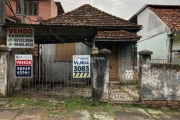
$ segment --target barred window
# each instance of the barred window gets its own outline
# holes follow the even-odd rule
[[[63,44],[56,44],[55,47],[55,61],[72,61],[72,55],[75,55],[76,53],[76,43],[65,43]]]

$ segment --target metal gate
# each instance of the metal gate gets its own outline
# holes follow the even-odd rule
[[[137,60],[119,60],[118,65],[116,66],[120,66],[118,68],[118,80],[114,81],[110,81],[109,90],[109,101],[112,102],[138,102],[140,100],[139,97],[139,85],[137,67]]]
[[[69,97],[74,96],[87,97],[91,97],[91,80],[90,78],[76,79],[72,77],[72,61],[67,60],[61,61],[54,61],[54,55],[43,55],[38,58],[34,58],[34,62],[33,67],[34,73],[32,78],[24,78],[22,79],[18,78],[18,82],[16,83],[15,87],[11,89],[10,94],[12,96],[22,96],[26,95],[35,96],[39,96],[58,97]]]

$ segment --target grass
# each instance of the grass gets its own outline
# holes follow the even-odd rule
[[[47,98],[48,99],[43,99],[43,100],[39,98],[28,98],[24,97],[26,98],[10,98],[8,107],[9,106],[15,108],[20,108],[25,107],[23,108],[32,107],[38,107],[42,108],[46,110],[51,114],[53,115],[58,114],[61,110],[61,114],[63,112],[69,113],[75,110],[81,110],[81,109],[90,111],[99,110],[105,110],[109,112],[113,112],[114,110],[114,109],[109,103],[105,103],[98,101],[93,101],[92,99],[88,98],[86,98],[74,97],[62,100],[58,100],[54,102],[51,100]]]
[[[112,110],[114,109],[110,106],[111,105],[107,103],[103,103],[99,101],[93,101],[86,98],[73,97],[73,98],[67,100],[65,105],[67,110],[67,112],[71,112],[76,109],[85,109],[90,111],[95,109],[99,109],[108,110],[110,112],[114,111]]]

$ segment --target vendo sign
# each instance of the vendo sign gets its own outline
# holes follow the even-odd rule
[[[15,56],[15,76],[18,78],[27,78],[32,77],[33,70],[32,67],[33,63],[32,65],[33,62],[32,57],[32,55],[26,55],[22,54],[24,55],[18,54],[16,55]]]
[[[34,46],[34,29],[32,28],[7,28],[7,46],[11,48],[33,48]]]

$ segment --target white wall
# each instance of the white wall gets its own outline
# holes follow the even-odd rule
[[[138,41],[137,48],[138,46],[138,51],[145,50],[149,50],[153,52],[152,59],[168,59],[169,53],[168,48],[169,50],[169,39],[168,34],[170,33],[170,29],[157,15],[148,8],[147,8],[139,14],[137,18],[138,20],[138,24],[142,25],[143,27],[143,28],[138,34],[142,36],[142,38]]]
[[[153,53],[151,57],[153,58],[151,59],[167,59],[168,57],[168,46],[167,41],[168,43],[167,33],[163,33],[157,36],[153,37],[152,38],[141,41],[139,41],[137,45],[138,45],[137,50],[138,48],[138,51],[144,50],[144,49],[152,51]]]

